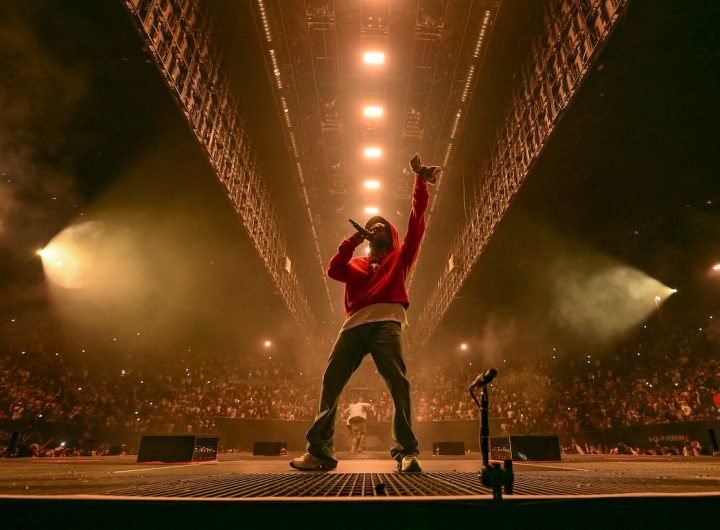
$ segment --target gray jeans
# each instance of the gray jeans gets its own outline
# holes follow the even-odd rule
[[[308,452],[318,458],[336,461],[333,437],[338,403],[340,394],[354,372],[368,353],[372,356],[379,373],[383,377],[394,402],[394,410],[392,424],[392,437],[396,444],[391,450],[391,456],[399,461],[406,455],[418,455],[418,441],[412,430],[410,388],[409,382],[405,376],[406,368],[403,358],[402,331],[399,322],[384,321],[363,324],[340,333],[331,353],[323,378],[319,407],[313,424],[306,435]]]
[[[354,417],[350,419],[347,426],[352,438],[351,451],[352,453],[364,451],[364,440],[367,433],[367,421],[363,418]]]

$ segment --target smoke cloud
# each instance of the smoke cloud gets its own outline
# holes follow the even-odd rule
[[[638,270],[619,263],[611,263],[601,268],[580,262],[565,262],[557,265],[555,271],[553,312],[552,316],[559,325],[570,329],[579,337],[591,342],[606,342],[620,336],[646,319],[672,293],[671,289],[655,279]]]
[[[36,245],[47,237],[48,233],[77,203],[77,193],[73,171],[74,158],[78,152],[64,132],[64,128],[71,122],[87,91],[88,86],[85,75],[79,70],[64,63],[43,43],[37,25],[31,26],[12,3],[5,3],[0,8],[0,69],[3,73],[3,80],[0,84],[0,105],[3,117],[0,121],[0,247],[14,259],[22,260],[28,256],[29,245]]]
[[[145,155],[128,162],[128,171],[116,177],[112,185],[66,228],[59,232],[43,250],[43,265],[54,310],[70,336],[95,338],[100,341],[123,340],[125,350],[142,347],[144,352],[189,348],[198,349],[207,344],[239,351],[251,350],[265,337],[280,345],[288,336],[297,339],[297,331],[279,296],[274,293],[272,282],[224,193],[188,135],[173,135],[149,146]]]
[[[500,366],[504,360],[521,359],[531,360],[570,351],[599,352],[620,342],[651,317],[674,292],[671,288],[639,269],[594,249],[532,219],[521,217],[513,219],[508,231],[499,233],[479,262],[428,348],[430,352],[451,351],[453,359],[475,359],[491,365]],[[460,342],[467,342],[469,346],[467,353],[456,349]],[[530,232],[533,238],[521,237]]]
[[[0,312],[15,318],[15,329],[34,327],[34,321],[51,322],[68,346],[123,344],[117,351],[174,352],[203,347],[226,348],[232,352],[267,352],[255,346],[267,337],[280,349],[287,343],[302,344],[297,330],[232,207],[153,65],[148,61],[121,5],[94,2],[52,10],[34,2],[0,2],[0,67],[3,74],[0,89],[0,237]],[[35,252],[43,246],[42,268]],[[45,333],[48,342],[60,341]]]

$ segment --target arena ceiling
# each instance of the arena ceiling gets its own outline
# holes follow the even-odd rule
[[[544,3],[434,0],[326,2],[328,1],[251,2],[265,62],[265,82],[272,88],[281,129],[286,115],[300,117],[303,133],[292,146],[284,129],[287,152],[292,160],[297,149],[307,157],[306,189],[300,189],[301,207],[305,201],[312,212],[323,265],[350,230],[347,217],[367,219],[366,207],[373,207],[402,227],[408,212],[410,182],[406,161],[415,151],[446,168],[444,180],[434,194],[428,232],[411,291],[416,316],[445,267],[452,238],[467,219],[470,196],[481,186],[479,169],[491,154],[491,144],[507,118],[504,113],[533,39],[545,29]],[[573,253],[572,260],[592,247],[607,254],[606,263],[617,259],[674,285],[687,285],[688,277],[669,272],[666,220],[670,212],[657,210],[658,190],[687,197],[682,207],[711,208],[716,190],[706,182],[705,153],[698,147],[708,141],[706,119],[689,124],[680,99],[669,98],[669,93],[683,93],[681,72],[696,80],[691,90],[707,109],[712,92],[707,59],[694,53],[712,38],[707,30],[688,35],[685,29],[713,11],[703,1],[682,10],[656,10],[646,1],[629,2],[627,20],[622,21],[578,95],[566,111],[530,178],[533,190],[518,195],[529,208],[512,207],[497,236],[516,252],[499,258],[506,265],[484,264],[494,269],[492,278],[484,282],[483,263],[458,297],[448,327],[459,321],[478,334],[486,322],[482,308],[483,291],[513,293],[511,305],[524,303],[528,320],[545,322],[554,309],[554,294],[530,288],[520,295],[516,288],[572,245],[561,240],[588,241],[587,249]],[[682,164],[676,147],[689,137],[695,137],[693,177],[674,178]],[[295,100],[279,101],[278,78],[294,87]],[[383,64],[365,64],[362,55],[367,51],[384,53]],[[363,149],[378,146],[383,155],[377,160],[365,158]],[[368,104],[382,109],[382,117],[362,115]],[[537,247],[548,229],[552,245]],[[331,285],[335,305],[341,300],[339,287]],[[365,180],[378,180],[379,189],[364,188]],[[686,219],[683,224],[690,233],[698,220]],[[551,274],[541,274],[546,284],[558,282]],[[656,262],[650,262],[651,250],[657,241]],[[277,64],[271,62],[269,50],[275,49]],[[542,195],[541,204],[535,203],[532,194]],[[672,121],[679,128],[665,129]],[[514,280],[496,280],[506,275]]]
[[[78,2],[71,8],[52,1],[2,6],[7,15],[0,36],[9,52],[3,59],[8,74],[0,87],[8,110],[1,146],[4,164],[0,211],[0,301],[8,323],[22,305],[34,311],[46,295],[46,279],[33,262],[35,250],[69,225],[92,214],[110,223],[129,211],[147,216],[133,231],[150,233],[141,254],[152,261],[154,291],[107,318],[102,337],[128,336],[150,336],[151,321],[162,320],[169,345],[195,334],[200,342],[274,333],[287,318],[260,259],[194,141],[122,3]],[[717,287],[706,268],[718,259],[718,184],[714,174],[718,113],[717,3],[700,0],[661,10],[651,0],[631,0],[626,14],[557,129],[444,320],[437,338],[442,347],[461,339],[487,345],[489,337],[522,336],[545,347],[570,333],[556,317],[559,261],[578,271],[592,261],[591,273],[619,260],[679,290],[666,311],[702,312],[717,300]],[[463,24],[476,14],[461,9],[493,7],[486,2],[436,2],[443,33],[421,41],[419,2],[392,2],[386,38],[382,14],[363,12],[360,2],[339,2],[334,44],[323,29],[323,11],[307,13],[306,7],[322,7],[322,2],[276,2],[266,14],[288,45],[288,62],[298,86],[291,113],[303,122],[307,168],[307,192],[321,252],[318,258],[301,185],[293,167],[293,154],[276,96],[256,1],[212,3],[224,12],[237,59],[232,73],[241,79],[238,94],[248,110],[248,123],[267,171],[265,180],[298,272],[309,292],[324,293],[321,262],[329,259],[340,239],[351,232],[347,217],[363,220],[370,198],[378,198],[377,207],[400,225],[408,209],[406,159],[416,149],[429,161],[441,163],[449,133],[443,117],[448,103],[464,84],[453,80],[462,56],[472,49],[473,39]],[[414,278],[411,312],[415,316],[445,264],[452,236],[463,222],[489,142],[500,123],[517,61],[539,22],[535,1],[504,1],[494,18],[459,140],[446,171]],[[342,287],[330,282],[331,296],[314,296],[309,300],[329,334],[337,330]],[[387,59],[378,84],[370,82],[358,48],[367,40],[386,44]],[[367,190],[362,183],[372,164],[361,157],[364,140],[383,141],[385,155],[376,166],[380,190]],[[368,124],[362,113],[363,94],[382,94],[383,120]],[[340,121],[333,122],[319,105],[320,95],[337,92]],[[409,136],[408,105],[422,113],[422,137]],[[343,171],[344,193],[332,187],[338,166]],[[188,286],[181,303],[166,294]],[[510,348],[499,339],[488,343],[505,352]],[[328,160],[341,155],[341,165],[331,168]],[[342,149],[331,139],[342,130]],[[424,79],[413,92],[412,75]],[[291,343],[296,332],[283,325]],[[328,297],[336,307],[330,316]]]
[[[273,88],[284,82],[293,88],[292,97],[278,96],[277,108],[284,123],[286,114],[301,120],[301,133],[293,137],[297,149],[289,142],[291,156],[298,150],[308,156],[308,196],[323,232],[323,249],[327,254],[348,231],[347,217],[363,219],[378,212],[401,226],[409,213],[412,179],[407,165],[414,152],[421,152],[426,160],[447,165],[452,159],[452,142],[462,132],[455,117],[470,102],[499,3],[495,0],[467,1],[426,0],[333,2],[317,1],[253,2],[261,41],[266,49],[272,49],[278,69],[268,60],[268,76]]]
[[[452,164],[466,124],[466,115],[474,99],[483,98],[483,87],[477,87],[500,4],[498,0],[453,1],[449,0],[358,1],[337,2],[321,0],[267,1],[248,2],[257,31],[255,37],[265,65],[264,88],[273,95],[276,115],[271,125],[281,127],[300,201],[294,208],[309,211],[301,227],[310,228],[319,248],[315,270],[305,275],[310,292],[323,292],[317,281],[324,266],[342,239],[352,232],[347,219],[363,220],[377,214],[384,215],[403,230],[411,205],[412,178],[407,161],[418,151],[428,163],[444,165],[448,179],[452,179]],[[227,35],[236,35],[237,24],[247,20],[248,12],[240,7],[224,5],[216,13]],[[342,315],[340,290],[330,282],[335,319]],[[527,5],[523,23],[536,22],[542,6]],[[249,32],[236,48],[256,53]],[[244,74],[260,86],[257,70],[245,69]],[[239,62],[256,66],[256,58],[241,54]],[[445,182],[432,191],[436,202]],[[427,219],[435,212],[433,202]],[[487,133],[491,124],[479,128]],[[328,308],[318,308],[321,315]]]

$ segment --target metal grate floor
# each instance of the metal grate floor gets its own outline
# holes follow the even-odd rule
[[[481,485],[477,474],[460,472],[407,474],[391,473],[305,473],[290,472],[267,474],[224,474],[138,485],[105,491],[100,495],[154,497],[207,498],[325,498],[338,497],[361,498],[386,497],[436,497],[492,495],[491,490]],[[720,488],[716,481],[692,479],[682,480],[661,477],[640,480],[628,478],[577,476],[539,476],[535,474],[515,476],[514,494],[543,496],[552,495],[574,496],[607,494],[680,493],[719,492]]]

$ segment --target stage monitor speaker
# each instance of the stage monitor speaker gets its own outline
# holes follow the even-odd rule
[[[191,462],[193,458],[196,437],[193,435],[152,435],[148,436],[143,436],[141,442],[138,454],[137,462],[161,462],[165,463],[186,462]]]
[[[561,461],[561,454],[558,436],[553,435],[547,436],[541,436],[510,436],[512,455],[512,460],[520,460]]]
[[[217,454],[219,442],[219,437],[202,437],[198,436],[195,441],[193,456],[192,461],[213,461],[217,459]]]
[[[515,461],[561,461],[561,456],[559,440],[557,436],[529,436],[513,435],[509,437],[499,437],[490,439],[490,459],[503,460],[510,458]]]
[[[512,459],[512,454],[510,441],[510,437],[491,437],[489,441],[489,458],[493,460],[499,460],[503,461]]]
[[[253,445],[253,456],[276,456],[287,453],[286,449],[287,445],[285,442],[255,442]]]
[[[460,441],[461,442],[442,441],[444,442],[433,442],[433,455],[465,455],[465,447],[464,442]]]

